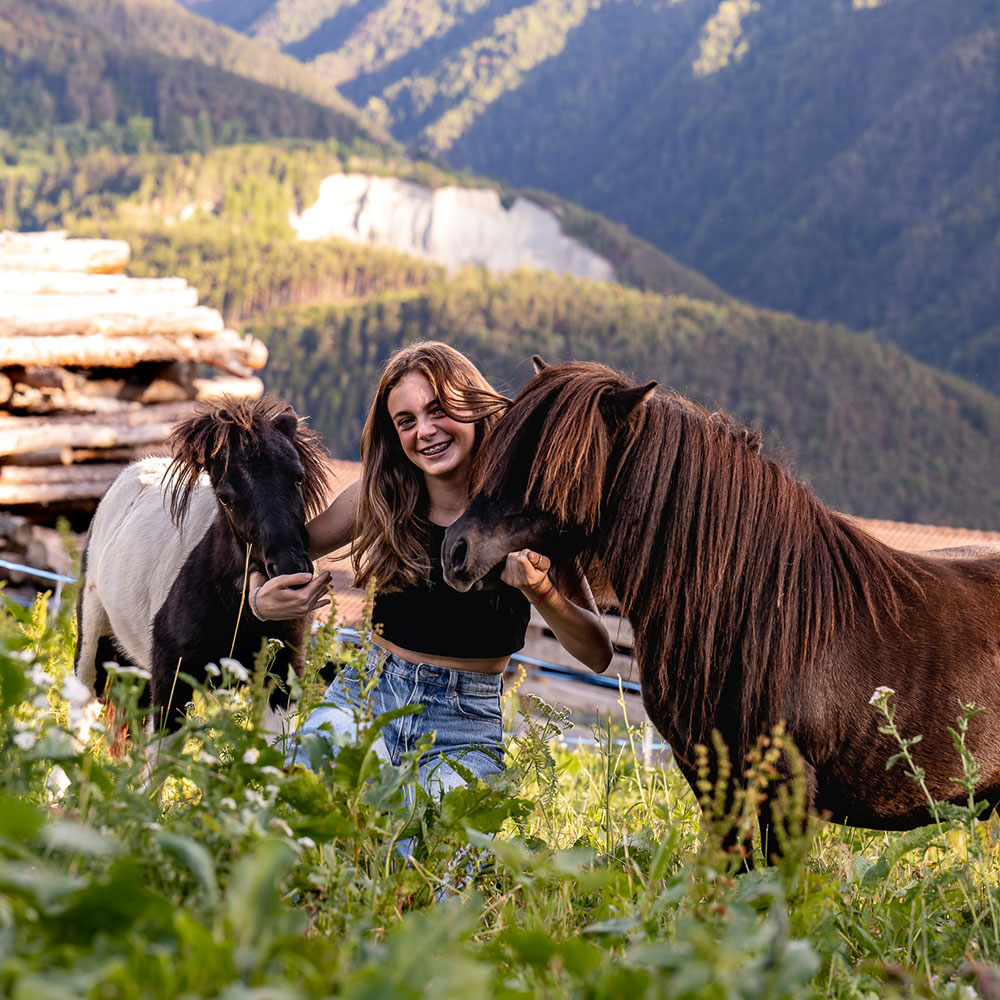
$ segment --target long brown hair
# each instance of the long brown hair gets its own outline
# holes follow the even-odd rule
[[[423,474],[406,457],[388,410],[387,396],[403,377],[414,372],[423,375],[433,388],[443,412],[456,421],[477,423],[473,454],[478,450],[485,432],[492,428],[509,405],[509,400],[495,391],[472,363],[464,355],[443,343],[425,340],[401,349],[387,361],[362,433],[361,449],[362,463],[361,491],[358,507],[359,531],[351,552],[357,586],[365,588],[372,579],[381,591],[400,589],[429,581],[430,565],[427,550],[430,528],[427,512],[427,494]]]
[[[490,438],[475,468],[476,488],[494,499],[514,493],[528,508],[549,513],[566,526],[584,527],[593,541],[585,557],[597,558],[618,590],[619,605],[644,643],[636,650],[643,668],[644,701],[652,716],[692,742],[709,740],[723,701],[739,717],[738,750],[744,753],[753,738],[778,720],[761,717],[765,707],[794,716],[799,706],[782,702],[791,679],[804,676],[825,656],[839,631],[868,618],[877,632],[898,621],[907,600],[920,593],[922,572],[917,561],[878,542],[852,520],[827,508],[779,462],[761,455],[761,435],[720,412],[711,412],[673,393],[656,393],[595,362],[545,368],[522,392]]]

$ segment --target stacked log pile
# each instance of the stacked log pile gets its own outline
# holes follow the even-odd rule
[[[166,453],[165,442],[173,425],[193,412],[194,403],[224,394],[258,397],[264,388],[255,374],[267,360],[264,344],[226,328],[220,313],[199,305],[197,291],[181,278],[139,279],[124,275],[130,254],[127,242],[108,240],[70,239],[63,233],[14,234],[0,232],[0,507],[11,508],[35,521],[51,520],[57,513],[89,513],[124,465],[140,456]]]

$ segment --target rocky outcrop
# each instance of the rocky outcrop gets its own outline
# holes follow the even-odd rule
[[[482,266],[497,274],[524,267],[608,281],[615,280],[614,270],[607,260],[562,232],[557,216],[524,197],[518,197],[505,209],[496,189],[448,187],[432,189],[398,179],[357,174],[335,174],[321,183],[318,200],[299,215],[293,213],[289,219],[301,239],[343,238],[362,243],[384,246],[435,260],[453,269],[467,265]]]

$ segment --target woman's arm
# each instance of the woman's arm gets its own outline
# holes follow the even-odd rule
[[[559,571],[553,570],[549,558],[531,550],[525,549],[508,554],[501,578],[505,583],[517,587],[540,613],[559,642],[571,655],[597,673],[603,673],[611,662],[613,649],[609,634],[601,618],[588,583],[576,560]],[[554,575],[558,577],[558,588],[553,580]]]
[[[298,618],[330,603],[326,596],[331,576],[328,570],[318,574],[292,574],[275,577],[269,580],[259,573],[252,574],[249,586],[251,608],[260,619],[279,620]],[[356,534],[356,515],[361,480],[357,480],[345,488],[326,509],[306,525],[309,542],[308,553],[312,560],[351,543]]]

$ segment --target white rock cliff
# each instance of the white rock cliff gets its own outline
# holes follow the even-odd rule
[[[576,240],[563,235],[557,216],[527,199],[518,196],[508,210],[503,207],[496,189],[447,187],[435,190],[397,179],[357,174],[335,174],[322,181],[317,202],[299,214],[291,213],[290,222],[300,238],[308,240],[338,237],[426,257],[455,269],[472,263],[499,274],[524,267],[608,281],[616,279],[611,263]]]

